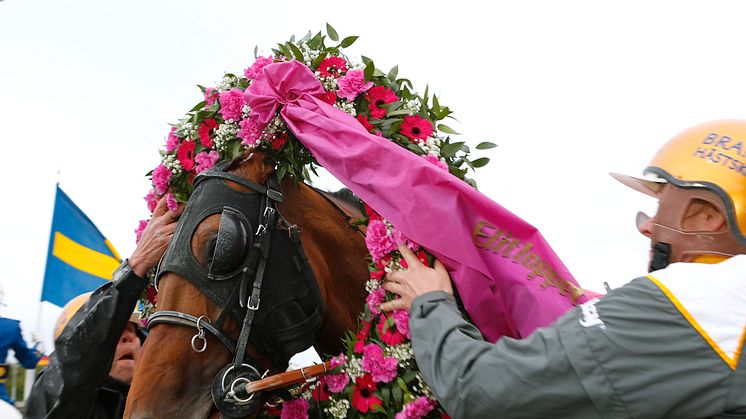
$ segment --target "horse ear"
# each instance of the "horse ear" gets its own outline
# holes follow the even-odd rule
[[[267,153],[261,152],[254,152],[246,151],[242,157],[240,164],[234,169],[230,171],[237,175],[245,178],[257,184],[265,184],[270,175],[274,174],[274,162]]]

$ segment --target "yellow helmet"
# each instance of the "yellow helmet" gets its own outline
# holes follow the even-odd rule
[[[55,324],[54,331],[54,339],[56,340],[61,334],[63,330],[70,320],[90,298],[93,292],[88,292],[79,295],[68,302],[63,308]],[[130,317],[129,322],[134,323],[138,326],[138,331],[140,331],[140,314],[136,308]]]
[[[612,174],[619,181],[637,190],[660,199],[660,206],[657,223],[680,234],[679,225],[688,206],[688,201],[699,199],[709,202],[719,209],[726,218],[729,231],[715,234],[698,234],[698,243],[691,234],[678,236],[679,242],[688,242],[682,249],[692,254],[713,254],[727,256],[746,252],[746,120],[717,120],[692,127],[675,136],[659,150],[645,170],[643,178]],[[660,195],[667,183],[677,188],[669,188],[665,196]],[[666,233],[671,241],[677,241],[670,232]]]

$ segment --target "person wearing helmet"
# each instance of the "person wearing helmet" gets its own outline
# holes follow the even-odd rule
[[[40,343],[38,342],[31,347],[28,346],[22,335],[19,321],[12,319],[0,316],[0,403],[6,402],[14,406],[14,403],[6,389],[6,382],[9,372],[9,366],[6,362],[9,351],[13,351],[16,358],[23,367],[27,369],[33,369],[43,355],[39,347]],[[4,291],[0,286],[0,306],[4,304]]]
[[[49,362],[34,383],[23,418],[122,418],[127,395],[141,347],[143,336],[137,324],[140,320],[132,315],[140,295],[147,285],[146,272],[155,266],[165,251],[175,230],[177,221],[183,209],[182,205],[174,212],[166,210],[165,197],[158,204],[132,256],[115,271],[111,282],[105,284],[89,295],[85,294],[76,298],[66,305],[56,327],[55,351],[49,356]]]
[[[649,418],[746,417],[746,369],[740,361],[746,329],[746,120],[721,120],[698,125],[672,138],[655,156],[641,178],[613,175],[624,183],[659,200],[659,208],[655,217],[638,216],[638,229],[652,241],[649,274],[571,310],[549,327],[541,328],[523,340],[502,337],[494,344],[483,341],[478,330],[463,320],[456,305],[447,271],[439,262],[432,269],[420,263],[409,248],[399,248],[410,268],[388,274],[383,287],[402,297],[382,305],[384,310],[409,309],[413,348],[417,364],[436,397],[452,418],[511,417],[610,418],[643,417]]]

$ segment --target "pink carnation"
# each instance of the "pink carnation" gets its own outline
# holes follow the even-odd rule
[[[349,377],[347,373],[343,372],[342,373],[330,374],[325,375],[325,381],[330,392],[333,393],[339,393],[343,391],[349,382]]]
[[[397,330],[403,335],[407,337],[405,338],[411,339],[411,333],[409,327],[409,313],[404,310],[397,310],[392,313]]]
[[[240,129],[237,134],[238,138],[241,138],[242,140],[241,144],[245,145],[252,146],[256,145],[259,141],[261,139],[262,133],[257,124],[253,119],[244,119],[239,122]]]
[[[256,78],[259,74],[262,68],[269,64],[273,63],[273,60],[271,58],[260,56],[256,60],[250,67],[244,70],[244,74],[247,79],[252,79]]]
[[[241,118],[243,108],[245,104],[244,97],[243,98],[244,92],[239,89],[235,88],[231,90],[220,93],[219,101],[221,106],[219,112],[225,121],[230,120],[239,121]]]
[[[217,151],[213,150],[209,152],[203,151],[199,153],[195,156],[195,161],[197,162],[197,166],[194,172],[199,173],[210,168],[214,166],[214,164],[220,160],[220,157]]]
[[[389,233],[387,226],[381,220],[373,220],[369,222],[365,239],[366,245],[372,257],[374,262],[377,262],[389,253],[394,252],[397,248],[397,241],[394,235]]]
[[[379,308],[380,304],[385,301],[386,291],[382,288],[378,288],[369,294],[366,298],[366,302],[372,315],[376,316],[380,314],[381,312]]]
[[[282,403],[282,408],[280,418],[283,419],[299,419],[308,417],[308,412],[310,405],[307,400],[302,398],[287,400]]]
[[[155,188],[158,195],[163,195],[168,188],[170,179],[172,175],[171,170],[166,167],[162,164],[161,164],[153,170],[152,175],[152,182]]]
[[[204,98],[207,103],[207,107],[213,104],[217,99],[219,95],[217,89],[210,87],[211,88],[206,88],[204,92]]]
[[[148,193],[144,198],[147,204],[148,210],[152,213],[157,205],[158,201],[158,199],[155,194],[155,191],[151,189]]]
[[[353,101],[361,93],[365,92],[373,86],[373,82],[365,82],[364,74],[363,70],[349,70],[346,75],[338,80],[338,88],[337,95],[350,101]]]
[[[332,357],[329,362],[330,362],[330,368],[335,368],[339,366],[345,365],[347,362],[347,358],[344,353],[341,353],[340,355],[336,357]]]
[[[423,156],[427,161],[432,163],[438,167],[446,171],[448,171],[448,165],[444,162],[439,159],[436,155],[428,154]]]
[[[365,346],[363,351],[362,366],[363,371],[370,373],[374,382],[391,382],[397,375],[397,369],[398,367],[396,358],[384,356],[383,348],[381,348],[378,344],[372,343]]]
[[[147,227],[148,221],[144,220],[140,220],[138,226],[134,231],[136,235],[136,246],[140,242],[142,234],[145,228]]]
[[[435,408],[436,402],[433,400],[423,396],[416,399],[406,404],[402,410],[396,414],[395,419],[419,419],[424,417]]]
[[[176,129],[176,127],[172,127],[167,139],[166,146],[166,150],[167,152],[171,152],[175,150],[181,142],[181,138],[175,135]]]
[[[172,193],[168,193],[166,196],[166,202],[167,208],[168,210],[173,212],[177,210],[179,204],[175,197]]]

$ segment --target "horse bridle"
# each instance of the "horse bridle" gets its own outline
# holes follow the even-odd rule
[[[222,207],[220,225],[216,241],[215,254],[205,280],[198,268],[183,262],[186,256],[176,248],[186,239],[176,240],[179,234],[193,234],[195,226],[186,227],[180,222],[171,245],[159,264],[156,276],[156,285],[162,273],[169,271],[178,273],[192,282],[204,293],[224,307],[214,326],[206,317],[175,311],[157,311],[149,319],[148,328],[161,323],[195,328],[197,332],[190,341],[194,352],[203,352],[208,347],[205,332],[212,334],[233,355],[233,361],[220,370],[214,380],[211,394],[216,407],[223,413],[232,417],[248,415],[260,405],[261,401],[245,391],[245,385],[263,377],[247,358],[246,351],[256,314],[260,307],[262,287],[268,261],[272,234],[280,224],[288,233],[288,237],[299,253],[302,263],[296,263],[304,268],[306,277],[313,274],[305,259],[297,227],[287,222],[278,212],[276,206],[283,201],[283,195],[273,178],[264,186],[249,181],[224,170],[227,165],[219,165],[213,169],[200,173],[194,178],[195,194],[205,189],[198,186],[207,180],[227,180],[255,191],[251,195],[260,197],[258,224],[255,232],[244,231],[251,224],[243,214],[248,206],[237,202]],[[239,239],[243,235],[250,248],[237,269],[221,272],[213,266],[220,257],[236,260],[236,255],[216,255],[220,251],[229,254],[232,250],[220,246],[230,246],[231,242]],[[244,308],[238,340],[234,341],[221,327],[231,312],[238,320]],[[304,328],[315,325],[315,312],[307,319],[302,321],[300,326]],[[215,204],[200,214],[199,222],[210,214],[217,214]],[[232,282],[238,279],[226,299],[223,294],[229,287],[221,282]],[[233,193],[223,190],[223,199],[230,201]],[[191,212],[189,204],[181,220],[186,220]],[[208,199],[214,201],[216,197],[208,195]],[[252,287],[250,295],[248,289],[250,282]],[[312,283],[317,286],[314,278]]]

